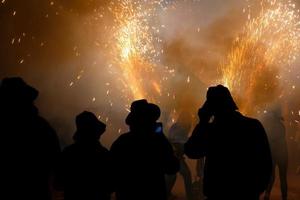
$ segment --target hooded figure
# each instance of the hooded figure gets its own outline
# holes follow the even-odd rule
[[[270,180],[272,165],[271,155],[267,137],[263,127],[259,121],[255,119],[247,118],[237,111],[237,107],[228,89],[223,86],[219,85],[215,87],[210,87],[207,93],[207,99],[203,106],[199,110],[198,114],[200,119],[199,123],[194,130],[191,136],[185,145],[185,152],[188,157],[195,159],[205,157],[204,177],[203,181],[204,193],[209,200],[220,200],[224,199],[239,200],[258,200],[261,193],[265,191]]]
[[[112,192],[111,164],[108,150],[102,146],[99,140],[101,136],[105,131],[106,125],[97,119],[97,117],[91,112],[84,111],[76,117],[76,124],[77,130],[73,137],[74,143],[64,149],[61,158],[61,168],[59,176],[59,179],[63,187],[65,200],[109,200]]]
[[[155,128],[160,115],[160,110],[158,106],[154,104],[150,104],[145,100],[140,100],[132,103],[130,112],[126,119],[126,123],[129,127],[130,131],[120,136],[113,144],[111,148],[111,154],[113,159],[116,188],[116,196],[118,200],[166,200],[167,198],[164,174],[175,174],[179,169],[179,163],[174,154],[172,147],[162,132],[155,132]]]
[[[1,179],[3,192],[0,192],[4,199],[19,199],[46,200],[51,199],[50,188],[54,170],[55,162],[60,150],[58,139],[55,132],[48,123],[47,121],[38,115],[38,109],[35,107],[34,102],[38,95],[38,91],[24,82],[21,78],[4,78],[0,86],[0,131],[2,139],[1,152],[3,154],[1,157]]]

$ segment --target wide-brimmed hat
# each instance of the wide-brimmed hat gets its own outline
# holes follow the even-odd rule
[[[76,116],[76,124],[77,130],[72,138],[76,141],[98,141],[101,135],[105,132],[106,126],[106,125],[99,120],[98,119],[92,112],[85,111]]]
[[[105,130],[106,126],[106,125],[99,120],[98,119],[92,112],[85,111],[76,116],[76,124],[77,130],[92,130],[90,129],[97,130]]]
[[[146,102],[148,101],[144,99],[140,100],[139,100],[132,102],[130,110],[131,110],[126,119],[126,123],[127,125],[131,125],[141,123],[152,123],[156,122],[159,118],[161,113],[160,110],[160,109],[157,105],[150,103]]]

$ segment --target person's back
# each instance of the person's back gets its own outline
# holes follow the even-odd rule
[[[132,133],[126,133],[119,138],[113,145],[111,149],[111,152],[115,160],[116,174],[118,182],[119,190],[117,193],[117,197],[121,199],[155,199],[159,200],[166,199],[165,184],[164,175],[167,173],[176,173],[177,168],[168,163],[171,155],[172,157],[172,148],[164,136],[154,134],[150,135],[144,135]]]
[[[12,199],[16,199],[28,197],[31,199],[51,199],[50,188],[50,179],[54,172],[54,167],[59,151],[59,146],[57,138],[52,128],[41,118],[37,117],[34,119],[23,119],[20,121],[16,120],[12,123],[8,121],[5,126],[10,126],[10,129],[3,130],[1,126],[1,133],[12,135],[14,136],[5,136],[10,138],[5,143],[7,153],[5,161],[3,161],[4,175],[7,179],[4,184],[8,187],[9,195]]]
[[[77,143],[69,146],[64,149],[62,154],[63,164],[63,180],[64,194],[65,200],[82,200],[86,199],[91,200],[106,200],[110,199],[110,194],[111,190],[110,185],[107,181],[110,179],[108,169],[109,171],[108,163],[110,162],[108,150],[100,145],[99,143],[89,144],[83,144]]]
[[[166,200],[166,188],[164,176],[166,174],[173,174],[177,172],[179,167],[178,161],[174,156],[173,148],[162,133],[156,133],[146,128],[139,128],[139,130],[134,128],[131,131],[120,136],[113,144],[110,151],[113,158],[115,171],[114,173],[116,184],[116,196],[118,200],[141,200],[139,199],[148,200]]]
[[[192,136],[185,145],[185,152],[189,157],[197,159],[201,157],[205,157],[204,186],[204,193],[208,198],[213,200],[226,199],[233,199],[254,200],[258,199],[260,194],[266,189],[271,173],[271,157],[267,137],[261,123],[257,120],[245,117],[235,110],[236,106],[232,104],[232,108],[226,109],[220,112],[212,111],[214,118],[212,122],[209,122],[210,116],[203,112],[208,106],[207,102],[199,112],[200,118],[200,122],[195,129]],[[220,98],[219,100],[226,102],[227,100]],[[219,89],[220,85],[215,88]],[[209,103],[211,107],[213,103]],[[210,89],[207,95],[209,96]],[[208,108],[212,110],[213,108]]]
[[[221,121],[214,122],[211,126],[211,131],[208,132],[208,138],[209,146],[207,150],[204,180],[205,193],[209,196],[219,195],[233,197],[237,194],[237,199],[255,199],[257,194],[262,193],[265,188],[268,175],[260,174],[260,171],[267,167],[263,165],[266,151],[265,153],[264,145],[260,144],[261,141],[267,145],[267,139],[264,135],[264,131],[260,123],[256,120],[244,117],[239,113],[234,113],[233,115]]]
[[[58,139],[55,132],[43,118],[39,116],[36,107],[32,104],[38,94],[36,90],[27,85],[21,78],[9,78],[3,80],[1,87],[1,111],[0,130],[3,141],[1,147],[4,149],[0,152],[3,154],[2,158],[1,181],[3,184],[1,195],[5,195],[5,199],[23,199],[42,200],[51,199],[50,188],[50,179],[53,174],[55,163],[60,149]]]
[[[111,169],[109,151],[101,145],[98,138],[105,131],[105,125],[97,121],[96,117],[91,113],[87,112],[84,112],[80,115],[78,115],[77,119],[84,118],[92,118],[96,124],[100,128],[95,128],[96,132],[92,131],[91,133],[87,130],[82,130],[78,129],[74,136],[75,143],[65,148],[62,153],[61,158],[61,168],[59,171],[59,181],[61,182],[64,192],[64,200],[109,200],[112,189],[110,167]],[[99,131],[99,136],[92,136],[93,134],[97,135]],[[85,139],[90,133],[89,139]]]

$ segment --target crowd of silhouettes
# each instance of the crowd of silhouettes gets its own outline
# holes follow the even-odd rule
[[[165,136],[162,125],[159,121],[161,113],[160,108],[156,105],[143,100],[134,101],[131,105],[130,111],[125,121],[129,128],[129,132],[123,134],[114,142],[109,151],[98,141],[106,129],[106,125],[97,118],[93,113],[85,111],[79,114],[75,121],[77,129],[73,137],[74,143],[61,151],[57,135],[45,119],[40,116],[34,102],[38,95],[38,91],[24,82],[21,78],[4,78],[0,86],[0,130],[2,138],[1,181],[1,195],[3,199],[12,200],[28,199],[35,200],[50,200],[54,189],[63,191],[65,200],[107,200],[112,199],[113,193],[117,200],[167,200],[170,195],[178,171],[184,177],[187,199],[192,199],[192,188],[191,173],[185,161],[184,154],[190,158],[200,160],[204,166],[199,173],[203,178],[203,188],[204,194],[208,200],[258,200],[260,195],[269,187],[273,168],[271,153],[266,133],[262,125],[258,120],[245,117],[240,113],[228,89],[220,85],[208,89],[206,103],[198,110],[199,121],[189,139],[188,134],[192,123],[179,121],[169,130],[169,139]]]

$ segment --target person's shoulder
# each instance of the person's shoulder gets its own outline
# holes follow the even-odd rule
[[[245,116],[239,113],[240,119],[247,123],[252,124],[260,125],[261,123],[258,119],[247,116]]]
[[[127,132],[122,134],[117,138],[116,142],[117,141],[120,141],[127,140],[133,137],[134,137],[134,133],[133,135],[131,132]]]
[[[50,124],[46,119],[38,115],[36,118],[36,124],[39,125],[40,128],[44,130],[46,130],[46,132],[51,133],[55,133],[55,131]]]
[[[113,149],[115,147],[127,142],[127,141],[131,141],[130,140],[133,136],[132,137],[132,133],[128,132],[126,133],[124,133],[119,136],[113,143],[111,149]]]
[[[264,128],[262,124],[258,119],[244,116],[242,116],[244,122],[243,125],[247,130],[253,132],[253,131],[259,133],[264,132]]]

